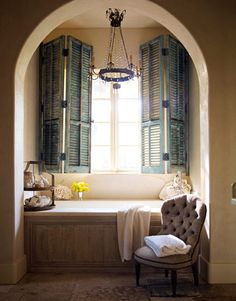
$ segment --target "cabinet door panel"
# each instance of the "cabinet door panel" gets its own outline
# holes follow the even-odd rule
[[[120,263],[121,261],[119,253],[118,242],[117,229],[116,225],[108,226],[105,225],[104,228],[104,242],[103,246],[104,256],[104,262],[110,263],[114,263],[115,262]]]

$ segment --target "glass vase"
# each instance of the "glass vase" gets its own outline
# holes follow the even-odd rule
[[[79,200],[83,200],[83,192],[78,192],[78,194]]]

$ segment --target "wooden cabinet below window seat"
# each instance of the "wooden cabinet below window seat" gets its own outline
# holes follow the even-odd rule
[[[71,271],[129,271],[134,268],[131,262],[122,263],[120,258],[118,246],[116,213],[102,215],[101,213],[97,215],[88,213],[84,214],[67,216],[65,215],[46,215],[34,213],[25,215],[25,251],[27,258],[27,262],[28,272]],[[158,232],[160,227],[160,214],[156,213],[152,213],[150,229],[150,234],[154,234]]]

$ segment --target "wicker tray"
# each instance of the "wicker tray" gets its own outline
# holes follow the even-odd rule
[[[56,207],[54,206],[56,205],[50,205],[42,207],[33,207],[24,205],[24,211],[39,211],[50,210]]]

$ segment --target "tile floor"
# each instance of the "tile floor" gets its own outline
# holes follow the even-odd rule
[[[156,289],[158,292],[158,279],[164,276],[161,274],[146,274],[141,276],[141,287],[135,287],[135,278],[133,273],[126,274],[116,273],[118,274],[106,273],[32,273],[28,273],[17,285],[0,285],[0,301],[159,301],[177,301],[181,300],[188,301],[236,301],[236,284],[229,284],[225,285],[221,284],[215,285],[211,285],[201,282],[198,291],[199,294],[191,296],[191,291],[189,295],[183,295],[182,278],[179,279],[177,290],[177,297],[173,298],[164,296],[164,297],[153,296],[148,285],[150,279],[156,282]],[[168,286],[169,279],[164,280]],[[191,283],[189,283],[192,288]]]

